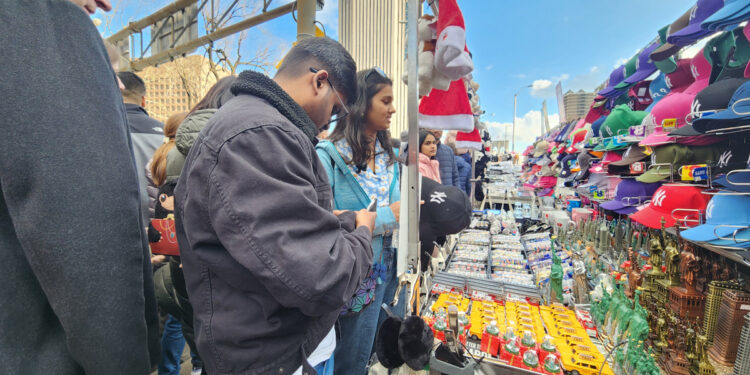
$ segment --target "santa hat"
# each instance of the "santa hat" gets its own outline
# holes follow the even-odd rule
[[[471,132],[458,132],[456,136],[456,143],[455,141],[456,148],[466,148],[481,151],[483,147],[483,143],[478,128],[476,128]]]
[[[426,96],[421,99],[419,107],[419,127],[431,129],[470,131],[474,128],[474,117],[463,80],[459,79],[452,82],[448,90],[445,91],[434,89]]]
[[[452,80],[460,78],[472,72],[473,68],[473,63],[466,45],[466,36],[464,19],[458,6],[456,0],[441,0],[439,3],[439,11],[437,25],[437,29],[438,37],[436,42],[435,57],[434,63],[436,69],[440,71]]]

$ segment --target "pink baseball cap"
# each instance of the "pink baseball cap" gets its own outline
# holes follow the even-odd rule
[[[616,152],[612,151],[607,151],[603,157],[601,161],[601,165],[604,166],[608,165],[610,163],[616,162],[622,160],[622,155]]]
[[[638,144],[642,146],[657,146],[671,143],[675,143],[676,139],[668,136],[668,132],[672,130],[670,127],[666,132],[662,126],[665,120],[675,120],[677,128],[685,126],[686,122],[685,118],[691,111],[691,107],[696,94],[690,94],[686,92],[670,92],[652,108],[651,113],[656,127],[654,131]]]
[[[668,133],[674,129],[670,129],[665,130],[662,126],[664,120],[672,119],[676,120],[676,129],[686,125],[686,118],[689,113],[693,112],[692,105],[696,95],[702,90],[708,86],[709,80],[711,73],[711,67],[702,50],[693,59],[689,60],[690,73],[694,81],[682,90],[674,91],[675,88],[653,107],[651,112],[653,116],[656,127],[655,131],[638,144],[642,146],[657,146],[677,142],[676,138],[668,136]],[[691,141],[699,143],[694,145],[702,145],[711,144],[711,140],[704,138]],[[681,74],[677,75],[678,79],[677,82],[682,82],[685,77]],[[685,66],[684,60],[680,60],[677,66]],[[669,75],[669,77],[676,73],[681,72],[680,67],[676,72]]]
[[[709,81],[711,74],[711,64],[706,58],[702,48],[690,61],[691,74],[693,75],[694,82],[688,86],[685,90],[686,93],[691,93],[696,94],[708,86]]]

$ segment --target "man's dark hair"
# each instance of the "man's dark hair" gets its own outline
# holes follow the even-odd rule
[[[139,76],[132,72],[127,72],[118,72],[117,74],[123,84],[125,88],[122,92],[123,97],[129,98],[134,100],[138,100],[146,95],[146,87],[144,81]]]
[[[356,64],[352,57],[341,44],[327,37],[311,37],[299,41],[286,55],[276,74],[280,77],[296,78],[306,74],[311,74],[310,67],[329,72],[329,78],[335,89],[346,96],[348,104],[354,103],[357,99],[356,82]]]

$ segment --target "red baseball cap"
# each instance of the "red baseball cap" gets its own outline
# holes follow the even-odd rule
[[[687,185],[669,184],[661,187],[655,192],[648,206],[630,216],[631,219],[650,228],[661,229],[661,218],[665,218],[665,227],[669,227],[673,226],[678,222],[683,226],[692,227],[700,224],[699,218],[705,214],[706,206],[710,200],[711,196],[707,194],[702,194],[703,189],[693,186]]]

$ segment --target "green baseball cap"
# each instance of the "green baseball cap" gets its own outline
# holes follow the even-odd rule
[[[624,66],[625,66],[624,77],[622,82],[615,86],[615,89],[625,89],[633,85],[624,81],[624,80],[632,75],[636,72],[637,68],[637,62],[639,57],[640,51],[634,55],[631,59],[626,62]]]
[[[612,137],[623,134],[627,134],[628,129],[632,126],[641,124],[648,113],[644,111],[633,111],[626,103],[615,107],[600,128],[600,135],[603,137]]]
[[[652,156],[651,164],[672,164],[672,174],[678,175],[680,167],[687,165],[700,164],[706,164],[715,162],[725,146],[721,144],[717,144],[709,146],[690,146],[679,144],[670,144],[654,148]],[[659,182],[670,177],[670,166],[655,166],[636,178],[637,181],[647,183]]]
[[[707,42],[703,50],[704,55],[713,68],[712,71],[710,82],[714,82],[723,79],[727,76],[734,78],[743,78],[737,75],[744,71],[744,68],[750,60],[750,43],[745,36],[741,27],[737,29],[723,33]]]
[[[611,141],[611,138],[602,138],[600,143],[595,146],[593,150],[594,151],[605,151],[607,146],[608,146]]]

